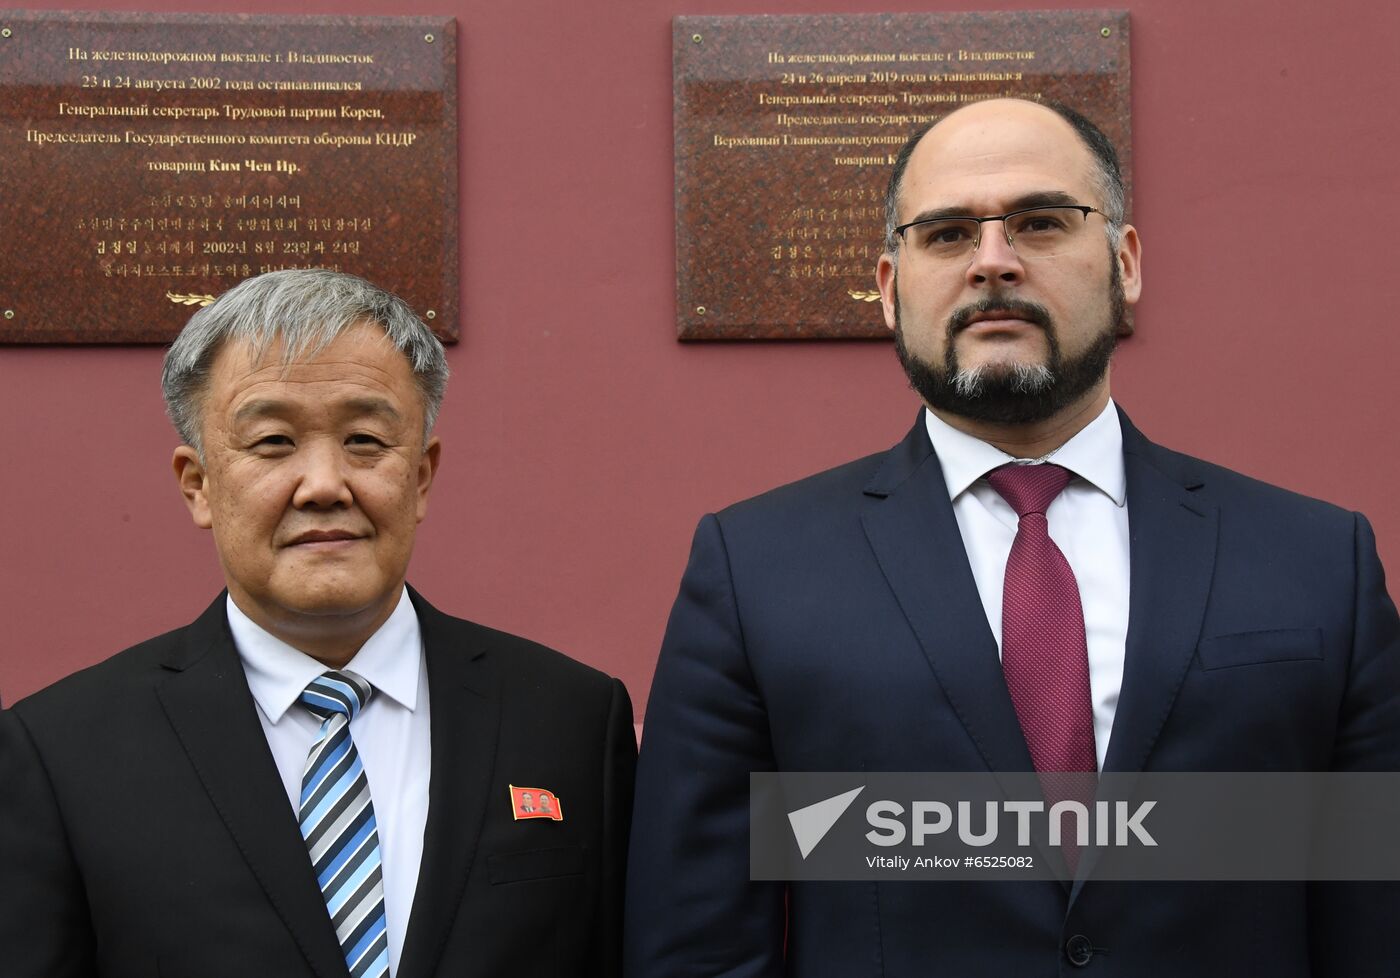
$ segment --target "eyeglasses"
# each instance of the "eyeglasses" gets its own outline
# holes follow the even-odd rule
[[[1028,208],[997,216],[936,218],[912,222],[894,228],[895,232],[912,252],[940,262],[954,262],[969,260],[979,247],[983,223],[1002,222],[1007,242],[1021,259],[1049,257],[1068,251],[1092,212],[1106,216],[1096,208],[1085,205],[1057,205]]]

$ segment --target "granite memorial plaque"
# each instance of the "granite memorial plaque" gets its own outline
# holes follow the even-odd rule
[[[0,312],[0,343],[169,342],[196,308],[250,275],[287,267],[328,267],[361,275],[401,295],[446,341],[458,336],[456,36],[451,18],[233,15],[0,11]]]
[[[876,15],[684,16],[673,21],[678,333],[681,339],[887,338],[873,275],[883,238],[883,196],[894,157],[911,131],[968,102],[1007,95],[1058,100],[1079,109],[1101,126],[1119,148],[1126,177],[1131,165],[1128,16],[1125,11],[1065,10]]]

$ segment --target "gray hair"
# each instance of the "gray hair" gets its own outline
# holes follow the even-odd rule
[[[1098,126],[1078,111],[1060,102],[1048,100],[1017,99],[1042,105],[1054,112],[1073,128],[1093,160],[1093,177],[1102,202],[1102,210],[1106,218],[1107,233],[1111,250],[1116,251],[1121,242],[1125,217],[1125,188],[1117,152],[1111,140]],[[885,252],[897,263],[899,239],[895,231],[898,224],[898,206],[904,175],[911,157],[918,143],[938,122],[925,125],[914,131],[896,156],[885,196]]]
[[[280,340],[283,344],[282,361],[286,366],[322,351],[349,328],[368,321],[383,328],[390,342],[408,359],[423,403],[425,444],[435,426],[449,373],[443,345],[402,299],[358,277],[324,269],[289,269],[264,274],[245,280],[193,315],[165,355],[162,384],[168,414],[181,438],[202,455],[201,431],[203,400],[209,384],[212,363],[225,342],[246,342],[255,360]]]
[[[1018,394],[1039,394],[1047,390],[1056,380],[1055,374],[1047,364],[1028,364],[1017,362],[1012,367],[1011,390]],[[952,385],[956,393],[964,398],[979,398],[987,391],[987,364],[978,364],[977,366],[958,370],[952,377]]]

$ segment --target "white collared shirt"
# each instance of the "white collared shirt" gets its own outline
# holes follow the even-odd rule
[[[1075,575],[1084,612],[1098,767],[1103,768],[1122,683],[1129,612],[1129,530],[1121,425],[1111,399],[1102,412],[1055,453],[1051,461],[1071,471],[1075,476],[1047,510],[1049,534],[1062,551]],[[1017,514],[984,477],[1013,458],[991,445],[955,429],[925,409],[926,427],[939,461],[986,617],[1000,650],[1005,569],[1018,524]]]
[[[380,839],[390,971],[397,972],[419,873],[427,815],[431,747],[427,673],[418,619],[405,589],[393,613],[344,668],[364,677],[374,688],[373,696],[351,725],[352,736],[366,773]],[[272,636],[249,619],[229,596],[226,607],[229,623],[258,712],[259,718],[294,813],[298,808],[306,757],[319,734],[320,721],[296,702],[303,689],[316,677],[329,670],[322,663]]]

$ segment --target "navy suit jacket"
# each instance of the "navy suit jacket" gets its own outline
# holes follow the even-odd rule
[[[230,634],[222,595],[196,622],[83,671],[0,712],[0,974],[8,978],[312,978],[346,978],[348,973]],[[630,702],[621,683],[532,642],[439,613],[410,590],[423,636],[432,708],[429,806],[420,873],[397,978],[440,976],[490,978],[517,972],[604,978],[619,972],[622,877],[635,751]],[[514,820],[510,784],[552,790],[562,803],[564,820]]]
[[[646,715],[630,856],[626,941],[628,978],[746,976],[1036,976],[1078,972],[1064,948],[1077,935],[1093,950],[1084,972],[1107,976],[1392,976],[1400,966],[1400,897],[1392,886],[1102,882],[895,882],[753,883],[748,880],[748,776],[750,771],[1030,771],[1031,764],[941,473],[921,419],[895,448],[787,486],[702,519],[668,627]],[[1261,771],[1400,770],[1400,629],[1365,518],[1153,445],[1122,418],[1130,528],[1131,591],[1124,677],[1105,765],[1107,771]]]

